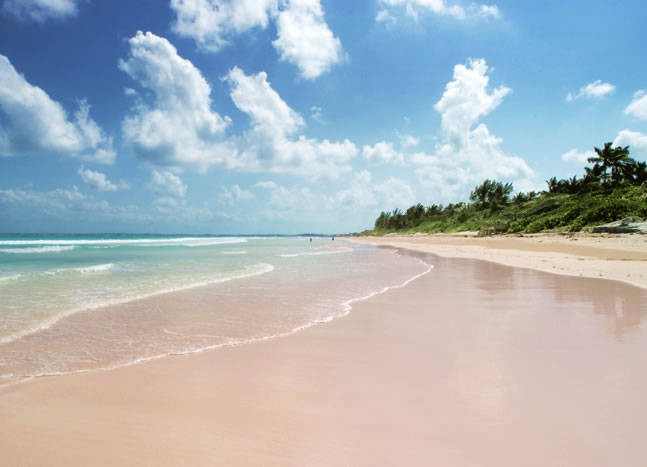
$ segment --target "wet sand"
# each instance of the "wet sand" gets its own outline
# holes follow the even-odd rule
[[[515,267],[526,268],[558,274],[581,277],[600,278],[620,281],[647,289],[647,235],[584,234],[545,234],[503,235],[487,237],[478,237],[475,233],[467,232],[462,234],[402,235],[391,234],[381,237],[368,236],[349,238],[348,241],[416,250],[450,258],[470,258],[484,260]]]
[[[116,370],[39,379],[0,389],[0,450],[5,465],[308,465],[577,466],[645,466],[643,425],[647,419],[645,356],[647,352],[647,291],[614,281],[567,277],[470,259],[448,259],[430,255],[424,257],[436,267],[431,272],[406,286],[355,304],[347,317],[282,338],[181,357],[173,357]]]

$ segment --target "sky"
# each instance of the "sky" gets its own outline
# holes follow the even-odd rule
[[[471,190],[487,178],[513,183],[516,191],[543,190],[547,179],[582,174],[588,156],[607,141],[630,148],[632,158],[647,160],[647,30],[643,27],[647,12],[645,0],[530,1],[500,0],[487,3],[453,0],[0,0],[0,232],[71,233],[113,232],[246,234],[343,233],[370,229],[379,213],[420,203],[427,205],[466,201]]]

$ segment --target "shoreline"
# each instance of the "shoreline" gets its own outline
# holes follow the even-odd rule
[[[264,336],[244,338],[230,342],[223,342],[192,350],[161,354],[148,357],[142,357],[129,362],[106,367],[72,370],[66,372],[38,374],[0,384],[0,395],[2,389],[25,384],[42,379],[106,372],[142,365],[168,358],[184,357],[212,352],[231,347],[237,347],[271,341],[277,339],[281,339],[295,335],[310,328],[326,324],[346,317],[352,312],[353,306],[393,290],[405,287],[412,282],[432,272],[434,266],[420,260],[425,265],[427,269],[408,278],[400,283],[389,285],[365,295],[354,297],[344,301],[339,304],[340,311],[336,314],[314,320],[279,333]],[[181,291],[204,287],[202,285],[183,289]],[[165,295],[171,294],[175,292],[165,292],[155,295]]]
[[[464,234],[425,234],[349,237],[344,239],[352,242],[406,249],[431,254],[446,258],[468,258],[488,261],[512,267],[529,269],[561,275],[618,281],[647,290],[647,235],[634,235],[580,234],[566,235],[536,234],[520,236],[507,235],[488,237],[478,237],[470,233]]]
[[[403,284],[354,303],[351,314],[283,337],[187,355],[175,356],[106,371],[33,379],[24,384],[0,388],[0,428],[3,432],[3,455],[8,463],[23,465],[214,465],[427,465],[466,466],[622,465],[639,467],[643,461],[640,424],[647,414],[642,398],[647,389],[647,377],[642,370],[647,341],[645,300],[647,292],[617,282],[565,277],[465,258],[447,258],[408,251],[400,253],[433,260],[433,270]]]

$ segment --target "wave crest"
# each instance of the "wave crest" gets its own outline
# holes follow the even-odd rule
[[[46,246],[33,247],[19,248],[6,248],[0,249],[0,253],[15,254],[35,254],[52,253],[56,253],[74,250],[77,246],[68,245],[70,246],[52,245]]]

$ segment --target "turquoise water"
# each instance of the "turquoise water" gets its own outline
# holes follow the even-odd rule
[[[35,376],[109,368],[172,354],[186,353],[278,336],[339,317],[348,312],[353,301],[397,285],[429,270],[429,266],[414,258],[401,256],[390,250],[358,246],[338,239],[293,237],[144,236],[122,235],[19,236],[0,236],[0,383]]]
[[[45,238],[21,237],[0,237],[0,318],[0,342],[5,342],[29,332],[51,324],[62,317],[81,310],[95,308],[110,304],[120,303],[147,296],[225,280],[268,272],[273,267],[264,261],[263,248],[269,241],[231,237],[198,237],[70,236]],[[278,246],[281,242],[269,242]]]

